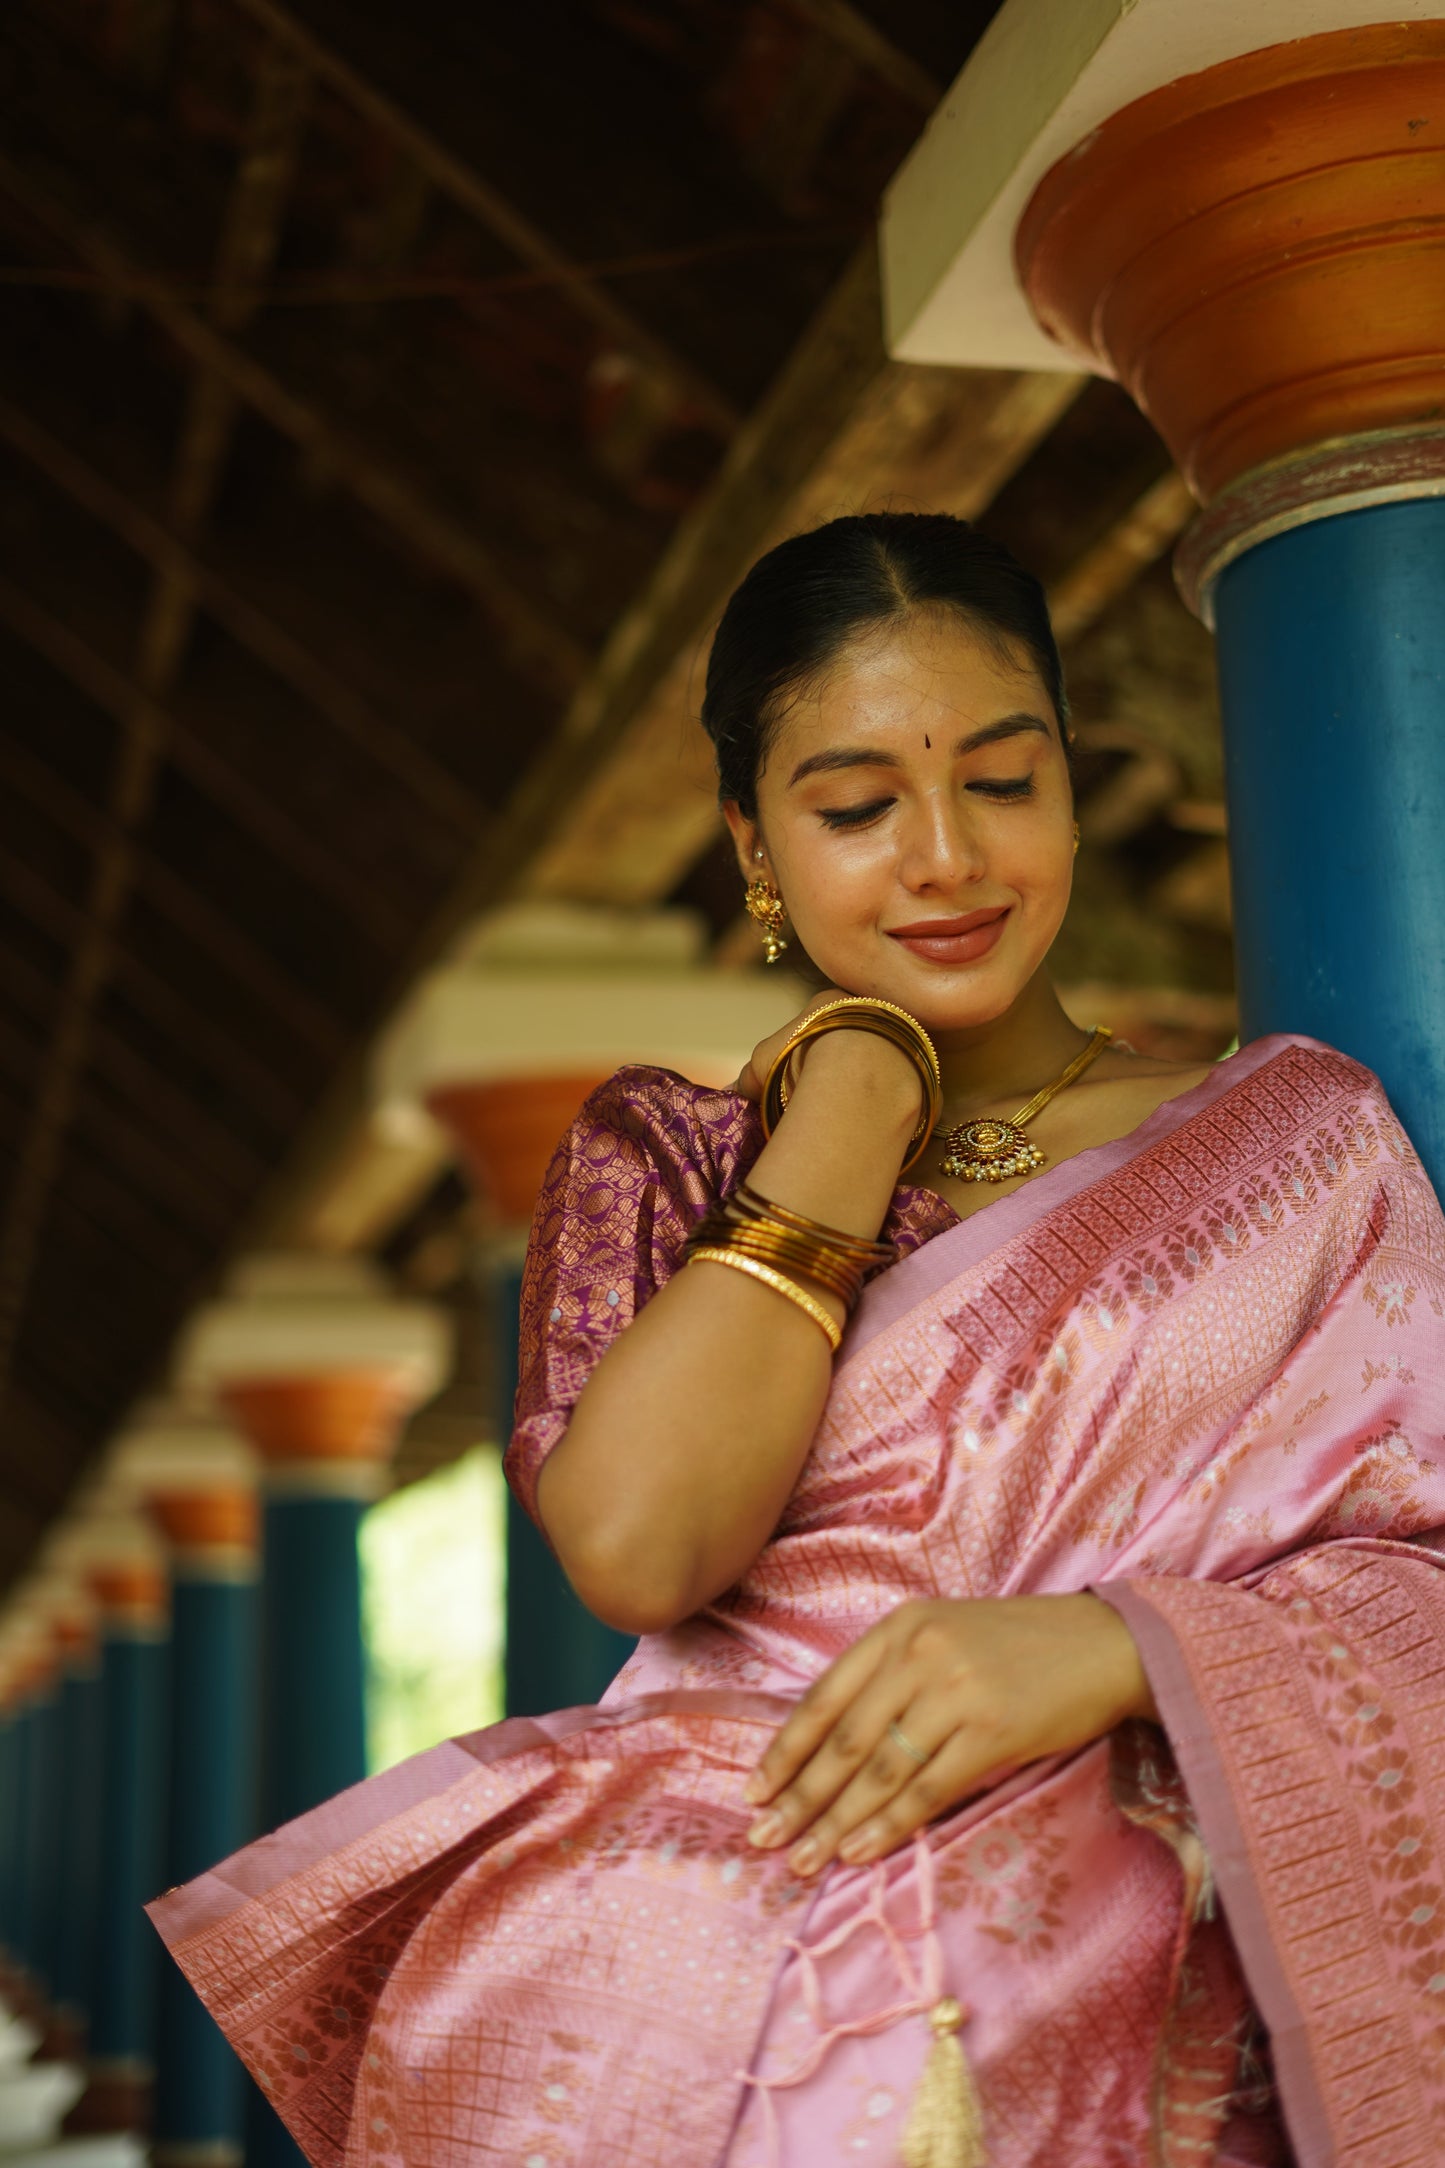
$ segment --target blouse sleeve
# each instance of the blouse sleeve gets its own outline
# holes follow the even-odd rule
[[[763,1142],[754,1109],[733,1095],[705,1090],[665,1071],[631,1067],[620,1071],[587,1100],[553,1157],[536,1206],[522,1284],[518,1386],[514,1428],[505,1463],[506,1478],[523,1508],[538,1521],[536,1490],[542,1464],[560,1438],[590,1373],[620,1332],[680,1265],[684,1241],[695,1219],[745,1172]]]

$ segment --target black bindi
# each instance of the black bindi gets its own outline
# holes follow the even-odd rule
[[[931,738],[925,733],[925,749],[931,750]]]

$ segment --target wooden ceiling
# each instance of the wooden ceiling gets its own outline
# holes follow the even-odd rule
[[[370,1036],[404,987],[478,909],[513,896],[695,904],[732,955],[738,888],[719,837],[692,686],[710,623],[745,564],[781,532],[869,503],[940,506],[983,518],[1051,583],[1087,753],[1079,905],[1059,951],[1065,980],[1163,1044],[1217,1048],[1230,1033],[1228,910],[1210,644],[1177,603],[1163,558],[1188,509],[1159,445],[1116,389],[1061,377],[901,368],[882,353],[872,224],[879,192],[996,9],[981,0],[532,0],[523,8],[421,0],[10,0],[0,14],[0,665],[0,1582],[13,1576],[236,1242],[345,1129]]]

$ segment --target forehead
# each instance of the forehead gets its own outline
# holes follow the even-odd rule
[[[955,736],[1024,707],[1035,707],[1045,719],[1053,712],[1049,693],[1028,655],[987,631],[974,630],[954,613],[927,613],[873,632],[849,644],[801,698],[789,704],[777,735],[793,748],[868,735],[877,741],[882,733],[945,732]]]

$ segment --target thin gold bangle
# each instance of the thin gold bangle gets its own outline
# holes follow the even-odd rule
[[[716,1262],[743,1273],[784,1296],[813,1320],[823,1332],[833,1353],[837,1353],[842,1341],[842,1330],[827,1309],[804,1289],[785,1275],[753,1259],[729,1250],[705,1247],[693,1251],[688,1263]]]
[[[770,1219],[797,1233],[826,1245],[837,1253],[854,1259],[865,1268],[877,1264],[890,1264],[896,1260],[896,1247],[891,1243],[854,1236],[787,1208],[774,1199],[764,1198],[744,1179],[724,1202],[724,1208],[734,1210],[751,1220]]]
[[[730,1226],[697,1245],[702,1248],[723,1248],[740,1255],[749,1256],[789,1277],[813,1282],[841,1300],[850,1313],[861,1294],[862,1274],[860,1269],[843,1265],[812,1248],[784,1235],[770,1237],[761,1229]]]

